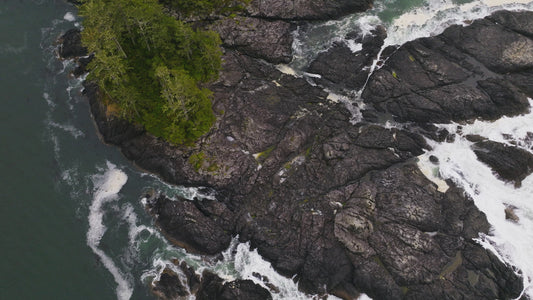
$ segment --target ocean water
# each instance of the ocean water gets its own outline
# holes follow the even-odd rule
[[[252,273],[257,272],[267,276],[281,291],[273,296],[277,299],[308,299],[314,296],[300,293],[294,280],[279,275],[247,244],[240,244],[235,239],[222,260],[190,254],[169,244],[154,227],[152,219],[144,210],[142,195],[150,189],[191,198],[198,193],[197,189],[171,186],[136,168],[122,156],[117,148],[103,144],[99,138],[89,112],[88,105],[81,95],[81,81],[68,75],[74,66],[72,61],[60,61],[56,56],[56,38],[73,26],[80,26],[75,7],[60,0],[0,0],[0,123],[0,187],[2,192],[0,233],[2,238],[0,269],[0,299],[153,299],[148,286],[174,258],[184,260],[198,270],[211,269],[226,279],[249,278],[264,286]],[[533,177],[526,178],[520,190],[497,180],[488,169],[471,157],[468,142],[459,137],[454,144],[435,144],[433,151],[421,157],[421,168],[429,169],[442,178],[449,178],[462,185],[486,214],[493,227],[493,236],[479,238],[480,242],[523,273],[527,285],[533,273],[533,263],[527,249],[533,249],[533,207],[527,203],[532,194]],[[438,33],[450,24],[485,16],[498,8],[533,9],[533,2],[497,0],[476,1],[396,0],[377,1],[373,10],[334,21],[319,23],[295,31],[295,61],[282,69],[292,69],[296,75],[319,51],[325,51],[333,41],[342,41],[346,33],[357,28],[368,31],[382,23],[389,31],[388,44],[402,43],[411,39]],[[522,148],[532,151],[532,145],[524,138],[528,128],[533,128],[531,115],[512,118],[503,118],[495,123],[474,123],[462,129],[464,133],[473,132],[497,141],[510,142],[502,133],[510,134]],[[506,205],[514,205],[520,221],[515,224],[504,220],[503,209]],[[441,159],[439,170],[426,162],[431,153]],[[452,132],[457,124],[445,125]],[[200,195],[215,201],[212,195]],[[532,288],[524,292],[531,296]]]

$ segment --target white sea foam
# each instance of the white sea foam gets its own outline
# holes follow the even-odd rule
[[[466,25],[469,21],[485,17],[498,10],[504,9],[509,10],[533,10],[533,1],[529,0],[479,0],[459,5],[455,4],[452,0],[428,0],[424,6],[416,8],[401,15],[394,19],[392,23],[387,26],[387,37],[385,41],[385,46],[392,45],[401,45],[417,38],[431,36],[439,34],[445,29],[454,24]]]
[[[76,19],[75,15],[71,12],[67,12],[64,16],[63,19],[70,22],[74,22]]]
[[[465,139],[466,134],[477,134],[498,142],[508,143],[509,136],[516,141],[523,141],[529,129],[533,128],[533,112],[528,114],[512,118],[504,117],[494,122],[477,121],[472,124],[463,125],[453,143],[428,141],[433,149],[424,156],[434,155],[439,158],[439,173],[441,177],[451,179],[465,190],[473,199],[477,207],[486,214],[487,219],[492,226],[491,235],[482,235],[478,240],[484,247],[494,252],[505,262],[516,267],[523,275],[525,289],[524,293],[533,298],[532,282],[533,278],[533,258],[530,251],[533,247],[533,204],[531,200],[533,193],[533,176],[529,176],[523,180],[521,188],[515,188],[513,184],[507,183],[497,178],[489,167],[479,161],[471,148],[472,143]],[[507,220],[505,214],[505,208],[510,206],[516,208],[514,212],[519,218],[518,223]],[[440,125],[440,127],[457,132],[458,124]],[[522,143],[521,147],[533,153],[530,144]]]
[[[122,208],[123,214],[123,219],[128,223],[128,227],[129,245],[134,248],[138,250],[139,246],[139,243],[146,241],[144,240],[139,240],[139,236],[144,232],[148,232],[150,236],[154,235],[161,239],[164,239],[157,230],[153,227],[141,224],[138,224],[137,214],[135,213],[133,205],[128,203]]]
[[[83,132],[72,125],[68,124],[61,124],[51,121],[50,120],[49,124],[51,127],[60,129],[70,134],[75,138],[77,139],[77,138],[85,136],[85,135]]]
[[[175,196],[179,196],[188,200],[200,199],[211,200],[216,200],[215,195],[212,190],[206,189],[203,187],[191,187],[177,186],[169,184],[163,181],[155,175],[150,173],[142,173],[141,176],[146,176],[150,177],[154,179],[158,186],[157,188],[161,189],[171,200],[176,200]]]
[[[471,124],[465,126],[458,124],[439,125],[441,127],[446,129],[450,132],[456,132],[460,126],[462,135],[479,135],[494,141],[510,145],[514,145],[521,148],[529,151],[533,150],[533,128],[533,112],[532,112],[518,116],[512,117],[507,117],[505,116],[493,122],[477,120]],[[533,100],[529,99],[530,106],[533,106]]]
[[[104,174],[95,175],[93,179],[95,188],[89,214],[89,229],[87,233],[87,244],[92,250],[101,260],[103,264],[113,276],[117,286],[116,292],[118,299],[122,300],[130,298],[133,292],[131,283],[128,279],[105,252],[98,248],[101,240],[106,230],[106,226],[103,224],[104,208],[104,204],[117,199],[117,195],[127,180],[127,175],[112,164],[108,162],[107,169]]]
[[[529,0],[477,0],[463,4],[457,4],[452,0],[426,0],[422,6],[412,8],[389,21],[382,21],[378,15],[389,7],[387,1],[375,1],[375,8],[363,13],[353,14],[338,20],[329,21],[315,24],[307,28],[300,27],[293,32],[294,39],[292,44],[294,60],[288,65],[295,70],[294,74],[300,74],[319,53],[326,51],[336,42],[343,42],[353,51],[360,48],[353,40],[345,40],[346,35],[351,32],[359,32],[362,36],[367,35],[379,25],[383,25],[387,31],[387,37],[383,48],[392,45],[401,45],[409,41],[422,37],[437,35],[453,24],[465,25],[470,21],[488,16],[495,11],[504,9],[509,10],[533,10],[533,1]]]
[[[52,108],[56,106],[56,105],[53,101],[50,96],[50,95],[46,92],[43,93],[43,98],[44,98],[48,105],[48,106],[52,107]]]
[[[234,280],[238,278],[251,280],[260,285],[271,292],[273,299],[292,299],[296,300],[301,299],[318,299],[316,295],[308,295],[298,290],[298,284],[293,279],[285,277],[276,272],[270,263],[264,260],[258,253],[256,249],[251,250],[249,243],[239,243],[237,237],[232,240],[230,247],[223,253],[224,259],[211,268],[215,270],[219,276],[227,281]],[[340,299],[336,297],[329,295],[327,299]],[[271,289],[272,285],[277,289]],[[257,273],[262,277],[258,278]]]

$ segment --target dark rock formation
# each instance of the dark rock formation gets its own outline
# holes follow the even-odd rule
[[[365,102],[372,104],[377,111],[392,113],[398,121],[429,122],[440,122],[461,121],[476,118],[493,119],[506,115],[514,115],[525,112],[529,106],[526,96],[533,96],[531,76],[533,69],[533,40],[527,28],[527,20],[523,26],[519,19],[533,19],[533,12],[524,12],[516,14],[518,19],[514,20],[508,12],[499,12],[490,17],[475,21],[469,26],[452,26],[436,37],[418,39],[401,46],[388,60],[385,66],[372,75],[362,96]]]
[[[154,202],[150,210],[155,214],[159,226],[164,229],[171,240],[190,251],[196,251],[200,250],[204,253],[211,254],[216,254],[226,249],[229,245],[232,236],[226,232],[213,220],[206,216],[190,201],[183,199],[179,201],[174,201],[167,198],[163,198]]]
[[[248,7],[247,11],[251,16],[269,19],[311,20],[324,20],[333,19],[356,12],[364,11],[370,8],[372,4],[373,0],[283,0],[253,0]]]
[[[490,166],[502,179],[514,182],[516,186],[521,186],[521,181],[533,172],[533,154],[525,150],[515,147],[491,141],[482,141],[473,145],[474,152],[480,161]]]
[[[383,42],[386,37],[386,33],[384,27],[378,27],[371,35],[363,36],[356,34],[352,39],[362,44],[362,49],[354,54],[344,43],[336,43],[326,52],[319,54],[309,67],[307,72],[315,74],[320,74],[321,78],[314,80],[319,84],[333,90],[339,90],[349,91],[360,90],[365,84],[370,71],[370,66],[383,46]]]
[[[235,17],[221,20],[213,25],[212,29],[219,33],[225,47],[238,50],[252,57],[264,59],[272,63],[287,63],[291,61],[292,57],[292,44],[293,38],[291,33],[294,28],[289,22],[281,21],[271,21],[263,19],[240,17]]]
[[[204,253],[216,253],[227,247],[231,235],[239,234],[241,241],[247,241],[282,274],[298,276],[300,287],[309,292],[334,292],[353,299],[359,290],[377,299],[407,299],[442,298],[486,299],[518,297],[523,283],[512,270],[472,240],[480,232],[487,233],[489,226],[485,217],[461,190],[453,186],[443,194],[411,163],[427,146],[424,139],[416,133],[362,122],[355,125],[350,124],[351,115],[342,104],[328,102],[324,91],[302,79],[283,74],[266,62],[232,49],[227,49],[220,79],[209,87],[214,93],[213,108],[218,118],[211,131],[192,146],[173,146],[148,134],[142,129],[117,118],[100,103],[97,89],[89,84],[86,89],[96,123],[105,141],[119,146],[126,157],[171,183],[209,186],[217,191],[217,200],[169,200],[163,196],[154,198],[149,205],[160,227],[173,242]],[[454,27],[441,36],[412,42],[395,52],[384,67],[373,76],[365,94],[377,110],[393,113],[399,119],[419,122],[460,120],[478,117],[491,117],[523,111],[525,90],[507,78],[521,72],[529,72],[527,58],[517,58],[513,55],[499,61],[510,73],[500,75],[498,67],[483,65],[457,46],[451,46],[454,30],[480,30],[484,26],[500,28],[501,33],[522,40],[528,37],[487,20],[473,24],[473,29]],[[197,294],[198,299],[235,299],[267,296],[250,283],[223,284],[214,275],[204,275]],[[430,100],[444,95],[443,102],[434,106]],[[444,139],[451,138],[446,132],[437,132],[434,136]],[[525,61],[523,70],[519,68],[521,59]],[[169,291],[177,295],[180,288]]]
[[[267,300],[272,298],[269,292],[265,289],[249,280],[237,280],[230,282],[223,283],[222,279],[216,275],[209,272],[204,272],[202,275],[202,282],[199,290],[196,296],[196,299],[201,300]]]
[[[236,280],[229,282],[225,282],[218,276],[206,270],[199,277],[189,266],[188,268],[183,261],[179,267],[187,273],[193,272],[192,278],[186,274],[178,275],[168,267],[163,270],[159,279],[152,284],[152,292],[160,299],[169,300],[184,299],[189,299],[189,296],[194,295],[199,300],[268,300],[273,298],[269,292],[264,288],[250,280]]]
[[[189,295],[188,287],[185,287],[180,280],[179,276],[175,272],[168,268],[165,268],[162,272],[159,280],[152,287],[152,292],[160,299],[166,300],[183,299]]]
[[[60,57],[65,59],[79,57],[87,55],[87,49],[81,45],[81,34],[80,29],[74,28],[69,30],[60,38],[59,43],[60,43],[59,52]]]
[[[314,20],[335,18],[358,11],[364,11],[371,6],[371,0],[358,0],[312,1],[306,0],[302,1],[286,0],[254,0],[249,5],[246,12],[234,18],[223,18],[209,27],[219,33],[223,42],[224,47],[236,50],[251,57],[263,59],[272,63],[289,63],[292,58],[292,45],[293,39],[292,32],[295,28],[297,23],[303,20]]]

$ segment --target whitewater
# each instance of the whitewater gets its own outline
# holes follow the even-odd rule
[[[485,213],[491,226],[490,235],[481,235],[476,239],[482,246],[491,251],[501,260],[513,268],[523,279],[524,289],[522,294],[533,300],[533,257],[530,252],[533,247],[533,176],[528,176],[523,182],[521,188],[500,180],[489,167],[478,160],[471,147],[473,143],[465,139],[467,135],[478,135],[493,141],[516,146],[533,153],[533,145],[531,139],[533,124],[533,113],[512,117],[503,117],[493,122],[477,120],[471,124],[434,124],[440,128],[458,136],[454,141],[438,143],[430,139],[426,140],[432,149],[419,157],[419,167],[438,187],[443,192],[448,188],[445,180],[449,179],[462,188],[472,198],[479,209]],[[498,10],[533,10],[533,0],[484,0],[461,2],[446,0],[430,0],[417,7],[404,8],[394,7],[395,2],[385,1],[376,1],[374,8],[364,13],[351,15],[339,20],[326,22],[299,29],[294,32],[295,40],[293,44],[295,58],[290,64],[277,66],[283,72],[297,76],[310,77],[314,76],[303,71],[318,54],[326,51],[336,42],[344,43],[354,52],[361,50],[361,45],[345,38],[348,33],[357,30],[365,35],[380,25],[387,29],[387,37],[381,50],[392,45],[400,45],[417,38],[433,36],[441,33],[450,26],[456,24],[466,26],[476,19],[483,18]],[[348,95],[336,95],[331,93],[327,99],[344,102],[353,115],[352,120],[357,121],[361,119],[360,109],[366,107],[361,96],[363,88]],[[506,219],[505,208],[511,208],[520,220],[516,222]],[[379,68],[377,63],[380,59],[379,54],[371,68],[370,76],[375,69]],[[436,167],[429,159],[430,155],[437,157],[440,163]],[[388,121],[385,127],[400,127],[403,125]],[[390,17],[392,11],[404,9],[401,14]],[[530,98],[530,108],[533,103]]]
[[[57,58],[50,47],[44,47],[46,58],[55,75],[50,81],[51,86],[62,80],[68,81],[68,85],[60,91],[47,87],[41,95],[49,110],[46,121],[46,137],[54,151],[61,180],[72,197],[80,202],[77,212],[87,228],[86,242],[111,277],[117,299],[148,297],[146,291],[138,291],[158,280],[162,271],[167,267],[184,276],[171,260],[176,258],[188,263],[200,273],[205,269],[213,271],[226,280],[249,279],[268,289],[267,283],[252,273],[259,273],[280,290],[272,293],[275,299],[309,299],[318,297],[300,292],[295,280],[280,275],[248,243],[240,243],[235,238],[221,260],[209,257],[190,254],[169,244],[156,228],[144,209],[147,197],[140,197],[147,191],[163,192],[192,199],[197,196],[216,201],[213,195],[205,194],[198,189],[172,186],[129,165],[116,149],[106,148],[87,161],[83,158],[68,154],[67,146],[89,140],[94,127],[77,124],[75,118],[80,99],[81,80],[66,77],[74,67],[72,61],[53,66],[52,60]],[[492,227],[490,235],[481,236],[476,240],[523,275],[525,292],[533,300],[532,278],[533,274],[533,260],[527,249],[533,249],[533,204],[530,200],[533,194],[533,176],[527,177],[519,189],[498,179],[489,168],[477,160],[465,135],[476,134],[498,142],[515,145],[533,153],[533,145],[527,137],[529,128],[533,128],[533,114],[528,114],[510,118],[504,117],[494,122],[475,121],[471,124],[435,124],[457,135],[456,141],[439,143],[427,140],[433,149],[420,157],[420,169],[431,170],[427,174],[445,190],[445,179],[450,179],[463,188],[487,218]],[[294,32],[295,40],[293,46],[295,57],[292,63],[278,67],[299,76],[313,76],[301,72],[318,53],[325,51],[335,42],[345,42],[354,52],[361,46],[343,38],[349,32],[359,28],[367,34],[378,25],[386,26],[388,36],[384,45],[399,45],[414,39],[438,34],[452,24],[467,25],[471,20],[484,17],[499,9],[520,10],[533,10],[533,1],[480,0],[460,4],[449,0],[430,0],[420,5],[393,9],[395,1],[376,1],[374,8],[367,12],[351,15],[339,20],[315,24],[307,28],[299,28]],[[51,26],[43,29],[43,43],[50,43],[67,24],[79,26],[75,10],[71,9],[52,22]],[[341,95],[343,101],[361,104],[360,91],[354,91],[353,95]],[[514,207],[519,222],[506,221],[504,210],[510,206]],[[437,166],[428,161],[431,155],[438,157],[441,164]],[[0,52],[20,51],[16,46],[3,47]],[[365,294],[359,299],[369,299]],[[62,96],[66,101],[59,101]]]

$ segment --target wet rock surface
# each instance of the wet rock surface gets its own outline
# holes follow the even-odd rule
[[[79,57],[87,55],[87,49],[81,45],[81,33],[79,29],[75,28],[69,30],[63,34],[59,41],[59,56],[65,59]]]
[[[167,267],[162,271],[160,277],[152,283],[152,291],[159,299],[170,300],[183,300],[190,299],[190,296],[194,296],[199,300],[269,300],[273,298],[268,291],[264,288],[250,280],[237,280],[226,282],[215,274],[208,271],[204,271],[201,276],[197,274],[188,266],[183,261],[179,266],[179,274]]]
[[[159,280],[156,283],[152,285],[152,292],[160,299],[168,300],[181,299],[185,299],[189,294],[189,288],[183,285],[179,277],[175,272],[168,268],[166,268],[161,272]]]
[[[311,293],[334,292],[346,298],[354,298],[362,291],[376,299],[418,299],[429,298],[500,299],[518,297],[522,288],[522,281],[511,269],[472,240],[480,233],[488,233],[489,225],[484,215],[460,189],[453,186],[444,194],[419,171],[414,162],[428,147],[423,137],[413,131],[385,127],[365,121],[351,125],[351,114],[343,104],[330,102],[322,88],[310,85],[305,79],[283,74],[266,61],[230,47],[226,50],[222,75],[210,88],[214,93],[213,108],[218,118],[211,131],[190,147],[170,145],[148,134],[141,128],[118,119],[99,102],[98,89],[89,83],[85,89],[97,125],[105,141],[119,146],[125,155],[139,166],[158,174],[166,181],[177,184],[209,186],[217,191],[216,200],[171,200],[161,195],[150,201],[149,206],[163,232],[175,243],[197,252],[215,254],[226,248],[232,235],[238,234],[241,241],[247,241],[281,273],[290,276],[296,275],[302,289]],[[524,98],[528,91],[515,82],[528,86],[520,77],[530,71],[527,58],[494,59],[493,65],[484,65],[474,46],[459,48],[461,30],[479,30],[487,26],[500,33],[491,35],[494,39],[508,34],[521,41],[529,37],[486,19],[472,24],[473,29],[454,27],[440,36],[408,43],[393,54],[382,69],[375,73],[363,94],[376,111],[392,113],[399,120],[421,122],[444,122],[519,113],[527,108]],[[197,297],[230,297],[218,299],[268,299],[265,293],[244,282],[227,286],[214,276],[208,275],[198,287]],[[170,294],[179,294],[179,284],[165,275],[165,283],[178,285],[168,290]],[[429,99],[440,99],[437,109]],[[445,139],[450,137],[437,132],[435,136]]]
[[[329,50],[318,55],[316,59],[312,62],[306,72],[314,74],[318,74],[322,77],[314,80],[317,83],[332,90],[340,90],[344,92],[359,90],[365,85],[370,71],[370,67],[375,59],[376,59],[386,37],[386,33],[384,27],[379,27],[366,36],[356,32],[353,36],[348,37],[356,43],[361,43],[361,50],[354,52],[344,43],[340,42],[336,43]]]
[[[202,276],[203,280],[197,295],[197,300],[268,300],[273,298],[267,290],[249,280],[237,280],[225,283],[217,276],[211,273],[204,272]]]
[[[532,11],[517,13],[517,19],[513,19],[511,12],[498,12],[487,18],[475,21],[469,26],[454,25],[447,29],[440,35],[435,37],[418,39],[401,46],[387,61],[383,67],[372,75],[362,96],[366,103],[370,103],[377,111],[390,113],[399,121],[442,123],[468,120],[476,118],[495,119],[505,115],[515,115],[527,111],[529,107],[527,96],[532,97],[531,82],[533,67],[533,40],[526,26],[533,15]],[[524,19],[524,26],[519,20]]]
[[[289,63],[292,59],[292,46],[293,40],[292,31],[304,20],[326,20],[343,16],[354,12],[367,10],[371,6],[372,0],[355,0],[315,1],[305,0],[301,1],[287,0],[253,0],[243,14],[230,18],[224,18],[215,22],[209,28],[219,33],[225,48],[236,50],[248,56],[265,60],[271,63]]]
[[[533,172],[533,154],[525,150],[515,147],[491,141],[484,141],[473,144],[474,153],[475,153],[479,160],[490,166],[499,177],[505,180],[514,182],[516,186],[521,186],[521,181]]]

